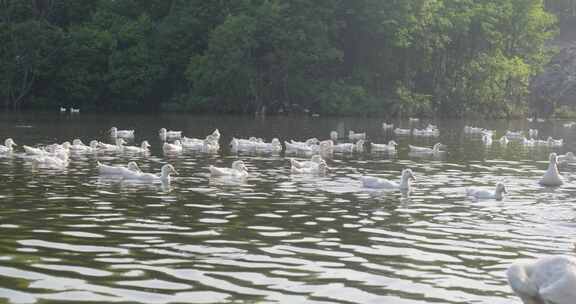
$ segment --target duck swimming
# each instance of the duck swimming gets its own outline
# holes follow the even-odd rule
[[[544,186],[559,186],[563,184],[562,176],[560,174],[557,166],[558,162],[558,158],[556,153],[551,153],[549,156],[549,162],[548,169],[539,181],[540,184]]]
[[[466,191],[466,195],[470,197],[473,197],[477,199],[494,199],[498,200],[498,201],[503,199],[503,194],[507,192],[506,188],[504,184],[499,182],[496,186],[495,190],[492,190],[494,191],[478,188],[467,188]]]
[[[247,168],[242,160],[238,160],[233,162],[231,168],[225,168],[212,166],[209,166],[209,170],[212,177],[232,177],[243,178],[248,176],[248,172]]]
[[[111,128],[109,131],[111,137],[116,138],[118,137],[123,138],[133,138],[134,136],[135,131],[133,130],[119,130],[115,127],[111,127]]]
[[[571,256],[557,255],[543,257],[529,262],[516,262],[508,267],[506,274],[509,285],[516,295],[526,304],[571,304],[575,303],[576,295],[576,258]]]
[[[140,173],[142,172],[136,163],[132,161],[127,164],[127,166],[114,166],[102,164],[99,162],[97,162],[97,167],[100,174],[107,175],[115,175],[130,176],[136,173]]]
[[[395,189],[406,191],[410,190],[411,186],[411,181],[415,181],[415,178],[411,169],[404,169],[401,174],[400,182],[397,182],[386,179],[375,177],[369,176],[365,176],[361,177],[362,186],[366,188],[379,189],[390,189],[397,190]]]
[[[12,138],[7,138],[4,143],[4,145],[0,145],[0,153],[5,153],[12,152],[13,150],[13,146],[17,146],[13,140]]]

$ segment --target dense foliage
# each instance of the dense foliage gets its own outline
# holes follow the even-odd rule
[[[54,108],[68,106],[102,110],[169,110],[239,112],[311,111],[330,114],[435,115],[459,116],[482,113],[488,116],[522,115],[527,109],[526,97],[529,79],[539,71],[550,57],[544,43],[556,33],[556,18],[546,11],[542,0],[210,0],[0,0],[0,101],[5,108]]]

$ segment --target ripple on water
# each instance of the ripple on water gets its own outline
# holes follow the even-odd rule
[[[0,249],[0,302],[19,303],[48,302],[109,303],[392,303],[407,304],[452,303],[507,304],[515,301],[504,276],[506,266],[518,258],[573,252],[575,204],[574,165],[559,168],[568,182],[560,188],[543,188],[535,182],[546,170],[548,149],[526,149],[517,144],[484,148],[480,140],[462,133],[463,122],[441,122],[440,138],[397,137],[381,129],[381,119],[358,120],[322,118],[312,120],[289,117],[268,117],[264,120],[211,117],[159,116],[120,118],[139,125],[137,142],[146,137],[154,147],[149,156],[102,153],[95,155],[73,155],[67,170],[35,169],[23,155],[0,156],[0,175],[5,183],[0,190]],[[324,177],[290,174],[287,157],[258,155],[227,156],[228,136],[313,137],[325,138],[333,130],[366,130],[373,142],[399,141],[399,152],[393,156],[364,153],[329,156],[327,162],[334,170]],[[34,134],[13,127],[13,118],[0,119],[0,133],[10,131],[19,143],[30,145],[81,138],[111,142],[102,132],[118,119],[84,116],[81,126],[78,120],[50,120],[50,124],[34,120]],[[204,137],[216,127],[221,128],[223,153],[212,155],[193,153],[163,155],[157,133],[160,126],[181,126],[187,136]],[[120,179],[106,179],[98,177],[95,160],[120,165],[135,160],[145,172],[155,172],[168,161],[180,171],[169,188],[124,182]],[[413,168],[417,179],[412,193],[364,190],[358,180],[363,174],[398,180],[402,168]],[[249,166],[250,177],[244,181],[209,178],[208,165],[228,165],[235,159],[243,159]],[[509,192],[502,202],[465,198],[465,187],[478,186],[491,188],[499,180],[506,182]],[[407,144],[430,146],[437,140],[446,144],[448,153],[440,159],[420,158],[408,154]],[[543,136],[565,135],[568,147],[557,151],[562,154],[574,147],[575,134],[560,132],[553,125],[540,129]],[[526,122],[479,122],[484,128],[498,126],[497,133],[527,127]]]

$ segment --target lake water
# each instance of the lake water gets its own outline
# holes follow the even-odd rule
[[[575,150],[575,132],[558,122],[532,123],[525,121],[437,121],[441,136],[435,139],[395,135],[381,129],[382,119],[276,117],[258,118],[233,116],[40,114],[0,113],[0,139],[11,137],[18,143],[17,152],[0,158],[0,303],[56,303],[66,300],[76,303],[379,303],[410,304],[435,303],[520,303],[507,286],[504,269],[514,260],[552,254],[572,254],[576,231],[576,189],[572,180],[576,168],[565,164],[560,169],[567,183],[558,188],[543,188],[536,183],[547,167],[549,148],[525,148],[518,144],[484,146],[479,137],[463,133],[466,124],[497,129],[498,138],[507,129],[538,128],[543,139],[550,135],[566,139],[566,146],[553,150],[560,153]],[[328,138],[330,130],[349,131],[366,131],[371,142],[383,143],[394,138],[399,144],[398,155],[359,153],[328,158],[332,172],[324,177],[290,175],[288,156],[232,155],[228,147],[231,137],[256,137],[304,140],[309,137]],[[73,156],[66,170],[38,169],[21,157],[22,145],[39,145],[81,138],[85,143],[92,139],[110,142],[107,131],[111,126],[136,129],[136,142],[146,139],[152,144],[151,156],[131,156],[108,153]],[[135,159],[144,171],[157,173],[163,164],[172,163],[179,172],[168,188],[100,179],[95,161],[120,165]],[[219,127],[223,149],[219,154],[186,153],[164,156],[157,133],[161,127],[183,131],[187,137],[203,137]],[[368,175],[397,179],[402,168],[412,168],[418,181],[409,196],[396,192],[369,191],[360,187],[359,176]],[[245,183],[227,183],[209,179],[208,165],[229,166],[236,158],[246,161],[251,174]],[[494,186],[497,181],[505,181],[509,192],[503,201],[475,201],[465,197],[466,186]],[[437,140],[447,145],[447,154],[440,159],[414,158],[408,154],[408,144],[432,146]],[[422,121],[413,125],[423,127],[430,121]],[[394,123],[409,127],[408,120]]]

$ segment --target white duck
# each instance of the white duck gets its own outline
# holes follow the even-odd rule
[[[70,108],[70,112],[73,113],[80,113],[80,109],[78,108]]]
[[[166,164],[162,166],[160,174],[146,173],[137,172],[122,177],[128,180],[136,180],[144,182],[155,182],[170,183],[171,177],[170,175],[173,174],[177,175],[179,174],[171,164]]]
[[[517,262],[509,266],[506,273],[509,284],[514,293],[526,304],[571,304],[575,303],[576,297],[576,258],[570,256],[558,255],[546,256],[530,262]]]
[[[385,122],[383,122],[382,127],[385,130],[389,130],[394,128],[394,124],[388,124]]]
[[[558,162],[557,158],[558,158],[556,153],[551,153],[549,156],[549,163],[547,171],[545,173],[540,180],[539,183],[544,186],[559,186],[563,184],[562,176],[560,174],[557,166]]]
[[[509,143],[509,139],[505,136],[507,135],[502,136],[499,140],[499,143],[502,145],[507,145]]]
[[[335,153],[344,153],[363,152],[364,150],[364,145],[365,141],[363,140],[358,140],[355,144],[349,143],[345,143],[334,145],[331,147],[331,151]]]
[[[127,164],[127,166],[114,166],[102,164],[99,162],[97,162],[97,167],[100,174],[107,175],[115,175],[130,176],[136,173],[140,173],[142,172],[136,163],[132,161]]]
[[[37,155],[32,159],[33,165],[41,166],[58,169],[67,167],[69,160],[68,154],[62,151],[60,151],[52,155]]]
[[[561,163],[572,163],[576,162],[576,154],[575,156],[573,152],[567,152],[566,154],[558,156],[558,162]]]
[[[83,153],[96,152],[98,148],[98,141],[94,140],[90,141],[90,145],[86,145],[79,139],[74,139],[71,146],[69,148],[71,152],[76,153]]]
[[[552,137],[548,137],[546,141],[547,141],[548,145],[552,147],[559,147],[563,146],[564,140],[562,139],[553,139]]]
[[[538,131],[537,129],[529,129],[528,134],[529,137],[537,137],[539,132]]]
[[[524,137],[524,135],[522,131],[512,131],[508,130],[505,135],[509,138],[514,138],[518,139]]]
[[[0,153],[5,153],[12,152],[13,150],[13,146],[17,146],[13,140],[12,138],[7,138],[4,143],[4,145],[0,145]]]
[[[144,153],[149,152],[149,148],[152,146],[147,142],[149,141],[145,140],[141,143],[140,147],[136,146],[124,146],[123,148],[123,152],[132,153]]]
[[[482,136],[482,141],[484,144],[485,145],[492,145],[493,141],[492,139],[492,135],[484,134]]]
[[[169,143],[165,142],[163,145],[163,151],[166,153],[176,153],[181,152],[183,151],[183,147],[181,141],[179,140],[177,140],[173,143]]]
[[[396,152],[396,148],[397,144],[394,140],[391,140],[387,143],[389,144],[378,144],[372,143],[370,144],[372,153],[373,152],[387,152],[392,153]]]
[[[405,129],[397,128],[392,131],[397,135],[410,135],[411,133],[411,129]]]
[[[508,192],[504,184],[499,182],[499,184],[498,182],[494,191],[489,190],[480,188],[467,188],[466,191],[466,195],[470,197],[473,197],[477,199],[491,199],[502,200],[503,198],[503,194]]]
[[[313,167],[317,167],[323,160],[323,158],[319,155],[313,155],[310,160],[306,161],[298,161],[294,159],[290,159],[291,165],[291,167],[302,168]]]
[[[406,191],[410,190],[411,185],[411,181],[415,181],[415,178],[413,174],[411,169],[404,169],[402,172],[400,182],[396,182],[389,180],[381,178],[369,176],[362,176],[361,180],[363,187],[367,188],[380,189],[397,189],[401,190]]]
[[[160,136],[162,140],[170,139],[181,138],[182,136],[182,131],[178,131],[168,130],[165,128],[161,128],[159,131],[159,136]]]
[[[338,132],[336,131],[331,131],[330,134],[330,139],[334,141],[337,141],[338,139]]]
[[[110,132],[110,136],[114,138],[118,137],[123,138],[133,138],[134,136],[135,131],[133,130],[118,130],[117,127],[113,127],[108,131]]]
[[[326,174],[326,173],[329,169],[326,162],[322,159],[316,166],[300,167],[295,167],[293,162],[291,168],[291,173],[296,174]]]
[[[209,170],[212,177],[228,177],[243,178],[248,176],[248,172],[247,168],[242,160],[238,160],[233,162],[231,168],[223,168],[219,167],[209,166]]]
[[[61,144],[56,143],[48,145],[45,148],[45,150],[51,153],[56,153],[62,151],[66,153],[67,153],[70,151],[71,143],[67,141],[66,141]]]
[[[348,137],[350,141],[365,140],[366,138],[366,133],[356,133],[352,130],[350,130],[349,133]]]
[[[444,146],[440,143],[436,143],[432,148],[424,147],[409,145],[410,151],[411,153],[426,154],[430,154],[437,155],[443,152],[445,152],[440,150],[440,148]]]
[[[26,154],[29,155],[36,155],[38,156],[47,155],[50,153],[40,146],[40,148],[30,147],[32,146],[23,145],[23,148]]]
[[[105,151],[109,151],[120,152],[122,151],[124,146],[123,146],[126,142],[124,139],[120,138],[116,138],[115,143],[116,144],[108,144],[101,142],[98,143],[98,148]]]
[[[533,139],[527,139],[526,137],[522,137],[522,145],[527,146],[535,146],[536,144],[535,140]]]

